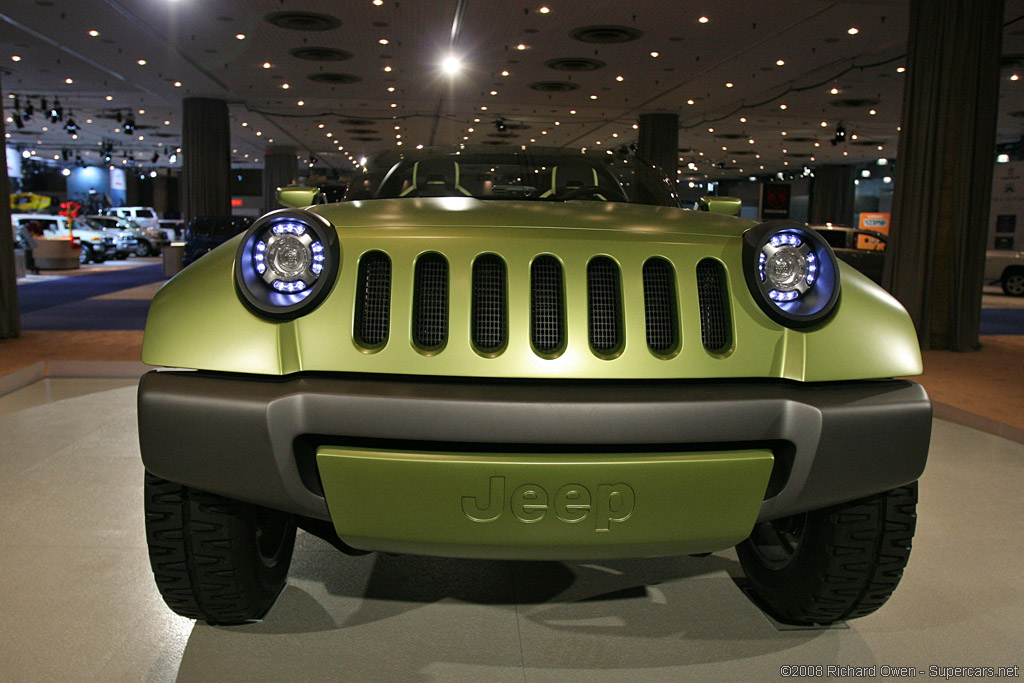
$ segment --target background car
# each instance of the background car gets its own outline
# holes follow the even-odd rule
[[[133,220],[105,215],[95,215],[86,217],[92,222],[103,225],[105,228],[128,233],[133,237],[133,244],[129,251],[140,257],[146,257],[159,254],[165,245],[170,241],[166,231],[161,228],[143,228]]]
[[[113,257],[116,251],[116,236],[108,232],[80,223],[73,231],[69,229],[67,218],[59,215],[45,214],[12,214],[12,223],[15,233],[21,225],[36,221],[42,226],[46,237],[65,237],[72,234],[81,240],[80,262],[84,264],[89,262],[100,263],[109,258]]]
[[[184,233],[185,250],[182,262],[182,266],[187,266],[202,256],[231,238],[247,229],[251,224],[253,219],[248,217],[198,217],[190,220]]]
[[[142,228],[159,228],[159,220],[156,212],[152,207],[134,206],[123,206],[121,207],[112,207],[103,209],[100,213],[104,215],[113,216],[129,219],[133,221]]]
[[[991,284],[1000,284],[1007,295],[1016,296],[1024,296],[1024,251],[990,250],[986,252],[985,281]]]

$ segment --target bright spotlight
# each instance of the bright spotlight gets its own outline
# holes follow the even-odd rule
[[[454,75],[461,71],[462,67],[462,63],[460,59],[453,55],[448,55],[442,62],[442,70],[447,74]]]

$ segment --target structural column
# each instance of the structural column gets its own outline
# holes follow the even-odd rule
[[[0,200],[0,339],[20,336],[20,323],[14,263],[14,246],[12,230],[6,227],[11,225],[10,206],[8,199]],[[0,168],[0,198],[9,197],[10,191],[6,160]],[[0,141],[6,140],[4,119],[0,115]],[[2,84],[0,84],[0,94],[2,94]],[[0,142],[0,148],[4,144]]]
[[[903,304],[915,322],[922,347],[962,351],[978,349],[982,285],[995,148],[1003,13],[1003,0],[911,0],[907,68],[890,240],[884,283]]]
[[[854,167],[847,165],[825,165],[815,167],[810,187],[810,198],[808,222],[812,225],[823,225],[827,223],[845,226],[852,226],[855,196]]]
[[[677,180],[676,175],[678,157],[679,115],[672,113],[640,114],[638,122],[638,155],[644,160],[660,167],[674,184]]]
[[[186,221],[196,216],[227,216],[231,214],[230,197],[230,135],[227,103],[223,100],[203,98],[184,98],[184,109],[182,144],[183,168],[183,217]]]
[[[263,205],[264,211],[280,208],[276,198],[276,189],[296,182],[298,175],[298,160],[296,147],[287,146],[276,146],[267,148],[264,155],[263,190]]]

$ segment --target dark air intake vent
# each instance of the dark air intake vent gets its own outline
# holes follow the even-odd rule
[[[534,347],[539,353],[554,353],[559,351],[564,344],[563,275],[560,263],[553,256],[541,256],[534,261],[531,271],[531,340]]]
[[[379,347],[386,344],[389,334],[389,323],[391,288],[391,263],[389,257],[381,251],[367,253],[361,260],[358,278],[357,338],[360,344],[369,348]]]
[[[415,269],[413,326],[414,340],[417,346],[425,350],[434,350],[444,345],[447,339],[448,321],[448,264],[440,254],[430,253],[422,256],[417,260]]]
[[[591,260],[587,268],[588,318],[589,341],[592,349],[598,352],[612,352],[620,346],[621,315],[620,279],[618,265],[608,257],[598,257]]]
[[[646,332],[647,343],[650,349],[657,352],[669,352],[676,347],[678,340],[678,326],[674,276],[671,265],[662,258],[652,258],[644,264],[642,273],[644,293]]]
[[[725,351],[731,343],[731,332],[725,275],[721,263],[711,259],[706,259],[699,262],[696,269],[701,326],[702,342],[706,349],[713,352]]]
[[[484,352],[496,352],[504,346],[507,340],[506,266],[500,258],[494,255],[483,255],[474,262],[472,276],[472,310],[471,314],[472,340],[477,349]]]

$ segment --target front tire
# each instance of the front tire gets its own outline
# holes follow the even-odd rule
[[[142,240],[140,240],[137,245],[135,252],[138,257],[148,257],[152,255],[153,249],[149,242]]]
[[[267,613],[284,587],[294,546],[296,527],[292,515],[233,500],[167,481],[146,472],[145,479],[146,534],[151,564],[157,586],[166,604],[179,615],[216,624],[239,624],[258,620]]]
[[[898,584],[909,557],[916,519],[917,482],[863,499],[756,525],[750,537],[737,547],[737,553],[759,603],[777,620],[794,624],[828,624],[839,620],[860,617],[874,612],[886,602]]]
[[[1003,276],[1001,282],[1002,288],[1005,294],[1019,297],[1024,296],[1024,268],[1013,268],[1006,271]]]

